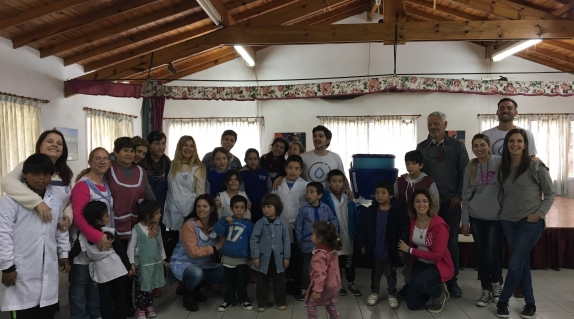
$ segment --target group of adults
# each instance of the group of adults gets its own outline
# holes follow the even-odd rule
[[[62,194],[65,217],[59,225],[61,232],[70,229],[71,238],[79,230],[101,250],[109,250],[112,244],[101,232],[88,227],[82,215],[83,207],[91,200],[103,201],[113,213],[113,222],[122,242],[126,248],[132,226],[137,223],[136,212],[138,201],[142,199],[154,199],[162,204],[162,216],[161,231],[167,255],[179,253],[181,257],[172,263],[175,277],[183,283],[180,292],[193,294],[196,301],[206,300],[199,290],[204,285],[223,282],[224,277],[221,265],[205,261],[224,244],[214,235],[213,227],[217,218],[216,204],[205,193],[206,172],[215,167],[209,152],[199,161],[195,140],[190,136],[181,136],[172,161],[166,154],[166,135],[158,131],[151,132],[146,139],[125,137],[116,140],[112,154],[100,147],[91,151],[88,160],[89,168],[81,172],[74,182],[71,169],[67,166],[68,149],[63,134],[56,130],[42,132],[36,144],[36,153],[48,154],[57,168],[51,184]],[[473,139],[473,150],[479,159],[474,165],[480,168],[481,172],[474,171],[476,178],[488,179],[486,184],[495,185],[504,190],[500,202],[496,197],[489,199],[494,211],[499,201],[499,210],[492,214],[492,219],[482,223],[471,213],[470,231],[474,234],[478,255],[480,276],[484,288],[492,289],[491,284],[497,282],[501,276],[500,259],[500,239],[503,231],[510,249],[509,269],[499,303],[504,308],[515,288],[521,285],[527,305],[534,303],[529,265],[529,252],[539,238],[544,227],[544,217],[552,202],[554,195],[545,166],[531,157],[536,154],[532,133],[514,125],[513,120],[517,113],[517,103],[505,97],[498,104],[499,125],[483,133],[482,138],[489,145],[486,158],[480,151],[480,138]],[[435,181],[439,191],[439,215],[449,227],[448,250],[452,259],[454,274],[442,274],[451,296],[462,296],[462,291],[457,284],[459,265],[458,239],[462,200],[472,208],[473,197],[463,198],[464,177],[470,159],[464,145],[446,133],[447,121],[445,113],[433,112],[427,118],[429,137],[416,146],[424,156],[423,171]],[[339,155],[328,150],[333,135],[325,126],[318,126],[313,129],[313,150],[301,154],[305,168],[302,178],[327,184],[327,175],[330,170],[338,169],[344,171],[343,163]],[[69,294],[71,318],[99,318],[98,304],[86,296],[98,296],[89,274],[88,259],[80,255],[73,262]],[[21,165],[2,179],[2,189],[26,208],[35,209],[45,221],[51,218],[50,209],[41,198],[22,184]],[[289,142],[278,137],[272,144],[271,151],[261,157],[260,163],[279,184],[285,173],[285,155],[289,148]],[[238,135],[229,129],[222,134],[221,145],[230,155],[229,170],[241,170],[240,159],[231,153]],[[182,227],[186,217],[196,221],[194,228]],[[492,156],[501,156],[494,169],[488,165]],[[132,300],[132,283],[126,287],[127,300]],[[345,179],[345,188],[352,198],[349,183]],[[463,233],[469,234],[469,226],[463,223]],[[150,231],[150,236],[157,235],[158,229]],[[496,172],[496,178],[488,174],[489,170]],[[130,312],[135,312],[134,306],[129,304]],[[481,170],[486,165],[486,174]]]
[[[427,118],[429,135],[427,139],[418,144],[417,149],[424,155],[424,166],[422,170],[435,181],[439,192],[439,215],[449,227],[449,238],[447,247],[451,257],[454,272],[446,274],[439,266],[435,272],[441,275],[434,286],[445,283],[451,296],[462,297],[462,291],[456,282],[459,269],[459,254],[458,238],[462,215],[462,233],[467,236],[472,233],[477,251],[478,269],[483,292],[476,305],[485,306],[491,301],[497,302],[497,317],[509,318],[508,302],[514,291],[515,297],[524,297],[526,304],[520,316],[524,318],[533,318],[536,310],[530,270],[530,252],[538,240],[544,228],[544,219],[554,200],[553,184],[546,166],[535,157],[536,153],[534,137],[530,131],[517,127],[513,122],[518,106],[511,98],[503,98],[498,102],[497,113],[499,125],[474,136],[472,140],[472,150],[477,158],[470,161],[464,144],[449,136],[446,130],[448,123],[445,113],[433,112]],[[502,280],[501,255],[503,234],[510,249],[507,275],[502,290],[500,284]],[[425,292],[436,298],[441,290],[425,289],[423,284],[420,292]]]

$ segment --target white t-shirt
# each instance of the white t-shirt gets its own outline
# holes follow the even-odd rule
[[[427,246],[426,245],[426,241],[427,229],[419,229],[416,225],[413,231],[412,242],[415,246],[416,244],[416,249],[423,251],[429,251]],[[434,263],[428,260],[420,258],[416,259],[424,263],[430,264],[434,264]]]
[[[483,132],[482,133],[488,136],[491,143],[493,156],[494,155],[502,156],[502,154],[504,139],[508,131],[502,131],[497,128],[498,127],[494,127],[490,129]],[[525,129],[528,138],[529,146],[529,155],[531,156],[537,154],[534,137],[531,131]],[[517,129],[521,127],[516,126]]]
[[[313,150],[301,154],[304,164],[303,177],[306,181],[313,182],[320,182],[326,187],[328,186],[327,175],[331,170],[338,169],[345,173],[343,163],[340,156],[333,152],[329,151],[327,155],[323,156],[319,156],[315,154]]]

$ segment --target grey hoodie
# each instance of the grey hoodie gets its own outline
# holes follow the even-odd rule
[[[462,226],[469,226],[469,216],[483,220],[497,220],[500,218],[501,206],[500,201],[501,189],[498,177],[501,157],[492,155],[485,166],[479,163],[475,164],[471,161],[465,169],[464,173],[462,195]],[[474,181],[471,182],[471,167],[476,164],[476,173]]]

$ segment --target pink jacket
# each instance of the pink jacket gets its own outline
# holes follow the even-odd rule
[[[325,306],[333,304],[337,302],[341,285],[341,279],[337,251],[323,246],[318,246],[312,251],[313,255],[310,264],[310,284],[305,299],[305,304],[313,306]],[[320,298],[316,299],[311,298],[312,292],[317,292],[321,294]]]
[[[439,271],[443,283],[451,279],[454,275],[454,267],[451,256],[447,248],[449,236],[449,227],[439,215],[432,217],[425,238],[426,245],[429,251],[423,251],[418,249],[413,246],[412,240],[415,224],[415,220],[412,216],[410,219],[410,223],[409,246],[413,247],[412,252],[413,259],[420,258],[428,260],[435,263]]]

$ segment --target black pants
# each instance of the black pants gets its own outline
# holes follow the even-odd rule
[[[125,289],[128,276],[123,276],[105,283],[98,284],[100,303],[100,311],[102,319],[124,319],[129,315],[127,314]]]
[[[164,247],[166,255],[166,260],[169,261],[177,244],[179,241],[179,230],[170,230],[165,232],[168,233],[165,235],[166,239],[164,243]]]
[[[126,309],[133,309],[134,307],[133,297],[134,295],[134,285],[133,278],[128,276],[126,276],[125,284],[125,288],[123,288],[123,291],[125,291],[125,295]],[[127,252],[127,248],[129,243],[129,240],[121,240],[121,242],[124,247],[126,252]],[[129,316],[133,315],[130,312]]]
[[[298,243],[291,243],[291,256],[289,260],[289,267],[285,271],[285,275],[287,280],[293,280],[293,288],[297,290],[298,294],[301,287],[301,277],[302,259],[302,255]]]
[[[341,270],[341,278],[343,278],[343,268],[344,270],[346,279],[348,282],[352,282],[356,279],[355,264],[354,256],[355,255],[352,254],[348,255],[340,255],[339,258],[339,263]]]
[[[274,301],[277,306],[281,306],[286,305],[286,287],[285,272],[277,273],[277,269],[275,261],[273,254],[272,253],[269,263],[267,274],[264,274],[260,272],[257,272],[256,295],[257,303],[259,308],[265,308],[269,301],[269,283],[271,280],[273,284],[274,294]]]
[[[312,257],[312,253],[303,253],[303,260],[301,269],[300,274],[301,272],[301,288],[306,290],[309,288],[310,282],[310,271],[309,266],[310,268],[310,262]]]
[[[234,268],[229,268],[224,266],[225,281],[226,291],[224,297],[224,302],[231,304],[235,303],[237,300],[239,303],[246,302],[250,302],[247,293],[247,288],[249,276],[249,265],[239,265]]]
[[[45,319],[53,319],[58,309],[58,303],[52,305],[40,308],[40,306],[35,307],[23,310],[11,311],[12,318],[23,319],[36,319],[40,318]]]
[[[387,281],[387,290],[388,296],[396,296],[396,289],[397,279],[396,268],[390,260],[381,260],[374,256],[373,262],[371,270],[371,293],[380,294],[380,282],[384,274]]]

